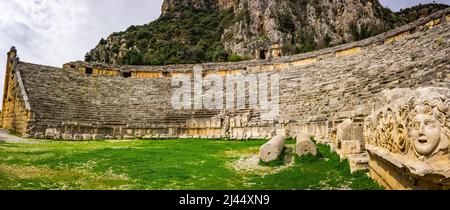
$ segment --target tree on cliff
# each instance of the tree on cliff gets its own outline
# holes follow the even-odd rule
[[[236,61],[255,58],[255,50],[263,49],[273,43],[279,44],[285,55],[307,52],[367,38],[416,20],[444,8],[449,5],[433,4],[421,5],[395,13],[384,7],[376,0],[337,0],[324,1],[318,0],[254,1],[238,0],[165,0],[162,7],[162,14],[156,21],[140,26],[131,26],[125,31],[111,34],[107,39],[102,39],[96,47],[86,54],[86,61],[91,61],[118,64],[143,65]]]

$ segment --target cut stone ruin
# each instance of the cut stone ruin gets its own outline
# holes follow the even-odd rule
[[[259,154],[260,160],[266,163],[279,159],[285,147],[284,145],[286,138],[284,133],[280,133],[277,135],[268,142],[261,147]],[[310,140],[310,135],[302,134],[295,134],[296,141],[295,152],[299,157],[305,156],[309,154],[316,156],[318,152],[315,144]]]
[[[350,165],[350,169],[352,173],[360,170],[367,170],[368,166],[369,158],[367,153],[364,148],[363,131],[363,122],[355,121],[351,119],[347,119],[339,125],[336,130],[336,138],[335,140],[337,144],[336,152],[340,155],[342,161],[343,160],[347,159]]]
[[[284,147],[285,139],[285,135],[280,133],[273,138],[268,142],[261,147],[259,153],[260,160],[266,163],[277,160],[283,151]]]
[[[407,95],[388,104],[374,112],[366,119],[364,131],[366,148],[370,156],[370,160],[369,164],[371,177],[377,181],[387,189],[450,189],[450,161],[449,148],[450,126],[450,88],[444,88],[431,87],[427,88],[421,88]]]
[[[317,154],[317,149],[316,145],[312,142],[309,135],[303,134],[297,134],[296,137],[296,142],[295,153],[300,157],[305,156],[309,154],[316,156]]]

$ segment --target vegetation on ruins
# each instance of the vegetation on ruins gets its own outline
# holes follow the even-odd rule
[[[180,8],[176,10],[184,12],[171,12],[148,24],[141,26],[130,26],[126,31],[112,34],[127,40],[126,49],[131,49],[122,57],[117,61],[119,64],[146,65],[159,65],[181,63],[197,63],[211,61],[217,62],[232,61],[239,61],[245,59],[236,55],[229,55],[224,49],[220,42],[221,35],[224,29],[233,18],[232,12],[228,10],[214,11],[199,10],[191,8]],[[119,46],[116,44],[107,49],[107,53],[114,54],[118,54],[120,50]],[[98,60],[88,54],[85,60]],[[107,46],[103,38],[98,46]],[[107,59],[106,63],[112,62]]]
[[[262,167],[255,171],[249,170],[238,171],[232,166],[240,160],[258,153],[258,149],[265,141],[237,141],[185,140],[165,140],[163,141],[119,141],[73,142],[35,141],[28,143],[0,143],[0,189],[378,189],[382,189],[364,173],[358,173],[351,175],[348,162],[341,162],[337,154],[331,153],[327,146],[319,145],[318,149],[322,155],[321,159],[295,161],[293,165],[279,169],[275,167]],[[289,140],[288,145],[295,142]]]
[[[448,5],[438,4],[420,4],[411,8],[403,9],[399,12],[396,12],[395,15],[389,16],[389,20],[391,27],[399,27],[406,24],[427,16],[435,12],[449,7]]]

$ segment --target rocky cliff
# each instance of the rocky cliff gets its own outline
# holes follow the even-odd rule
[[[86,54],[86,61],[94,61],[117,64],[160,64],[236,61],[244,59],[267,58],[306,52],[337,45],[370,37],[434,12],[448,6],[435,4],[427,5],[393,14],[389,9],[384,8],[377,0],[165,0],[162,6],[162,14],[160,18],[149,24],[142,26],[132,26],[124,32],[114,33],[106,39],[102,39],[98,46]]]
[[[266,46],[273,43],[278,43],[284,54],[289,54],[308,51],[339,44],[367,37],[382,31],[386,30],[388,26],[383,18],[383,8],[377,1],[359,0],[326,0],[322,1],[296,0],[281,1],[257,0],[251,0],[247,1],[239,1],[234,8],[234,13],[238,18],[225,30],[221,40],[227,52],[248,55],[253,55],[255,50],[268,48]]]
[[[185,7],[197,9],[202,10],[207,10],[228,9],[234,7],[238,1],[239,0],[166,0],[163,2],[162,9],[162,15],[164,15],[170,12],[171,11],[179,9],[177,8]]]

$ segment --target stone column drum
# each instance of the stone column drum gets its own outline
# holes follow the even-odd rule
[[[260,160],[267,163],[278,159],[284,148],[285,139],[285,135],[284,135],[280,133],[273,138],[268,142],[261,147],[259,153]]]
[[[312,142],[309,135],[303,134],[297,134],[296,137],[297,142],[296,143],[295,152],[299,157],[304,156],[310,154],[314,156],[318,155],[317,154],[317,149],[316,145]]]

